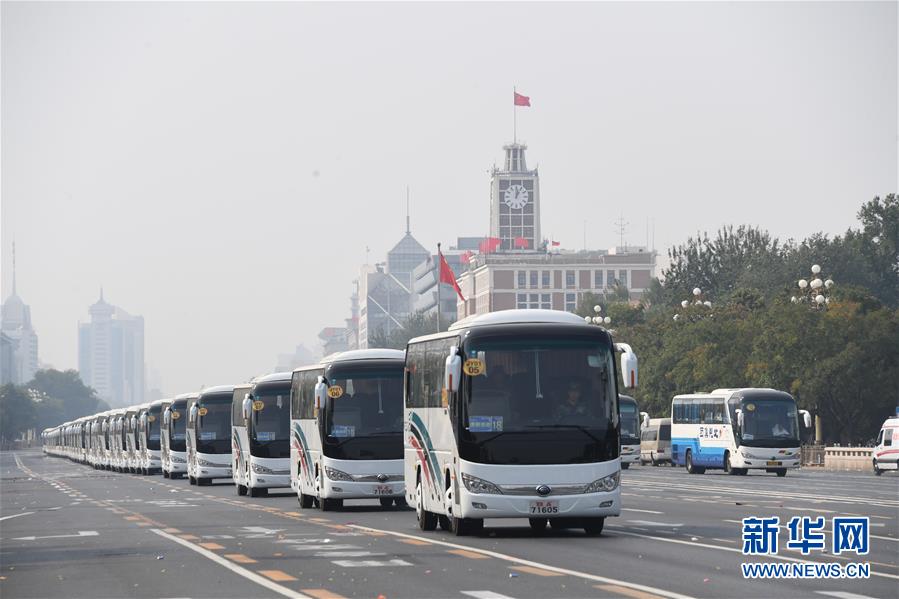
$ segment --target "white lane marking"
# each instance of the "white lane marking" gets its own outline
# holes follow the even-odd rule
[[[849,592],[841,591],[816,591],[817,594],[819,594],[838,598],[839,599],[874,599],[872,597]]]
[[[655,514],[664,514],[664,512],[660,511],[642,509],[630,508],[621,508],[621,511],[637,512]]]
[[[625,520],[628,524],[644,526],[653,527],[659,527],[672,528],[681,527],[685,525],[682,523],[670,523],[653,521],[641,520]]]
[[[487,590],[480,590],[478,591],[461,591],[460,590],[461,594],[476,598],[477,599],[514,599],[506,595],[504,595]]]
[[[15,514],[7,516],[1,517],[0,516],[0,521],[4,521],[10,519],[22,516],[33,514],[35,512],[24,512]]]
[[[693,599],[691,596],[649,586],[577,571],[571,570],[520,558],[485,549],[438,540],[432,537],[425,537],[388,530],[374,528],[352,524],[347,524],[349,528],[385,534],[402,538],[415,539],[437,545],[478,553],[520,565],[530,566],[593,581],[616,585],[648,593],[652,593],[671,599]]]
[[[332,560],[333,564],[343,567],[381,567],[404,566],[412,566],[412,564],[400,559],[392,559],[384,561],[372,560]]]
[[[11,540],[27,540],[31,541],[45,539],[65,538],[78,537],[97,536],[100,534],[96,531],[80,531],[76,534],[61,535],[45,536],[34,536],[14,538]]]
[[[619,530],[619,526],[612,526],[615,530],[616,534],[672,543],[704,548],[719,551],[724,551],[742,554],[742,550],[734,548],[711,544],[668,538],[630,532],[623,530]],[[809,564],[821,563],[808,559],[800,559],[779,555],[772,554],[765,557],[769,558],[798,563],[811,563]],[[869,575],[899,580],[899,576],[881,572],[871,571]]]
[[[175,542],[194,551],[218,564],[243,577],[281,595],[295,599],[312,599],[310,596],[304,595],[270,580],[265,577],[240,566],[213,552],[159,529],[151,529],[153,533]]]
[[[312,555],[316,557],[333,558],[344,558],[367,557],[378,557],[386,555],[383,553],[364,551],[326,551],[324,552],[318,552]]]

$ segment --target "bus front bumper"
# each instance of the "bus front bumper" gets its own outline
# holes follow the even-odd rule
[[[291,483],[290,474],[263,474],[251,473],[250,486],[256,488],[291,488]]]
[[[461,518],[515,518],[596,517],[619,516],[621,508],[620,487],[612,491],[585,494],[549,496],[518,496],[483,494],[473,494],[464,489],[460,489]]]
[[[800,454],[798,449],[791,455],[769,452],[759,451],[756,447],[750,450],[742,449],[737,452],[739,454],[731,457],[731,467],[736,468],[761,469],[796,469],[800,467]]]
[[[360,482],[337,480],[326,480],[321,494],[323,498],[344,499],[377,499],[383,497],[397,498],[405,495],[405,484],[403,480],[393,481],[387,481],[383,483]]]

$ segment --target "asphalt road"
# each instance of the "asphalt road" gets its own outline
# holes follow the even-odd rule
[[[623,510],[621,517],[608,520],[602,537],[586,537],[580,530],[552,531],[536,537],[524,520],[488,520],[482,536],[456,538],[445,532],[423,533],[417,528],[413,511],[353,501],[341,513],[301,509],[290,490],[262,498],[237,497],[234,486],[220,482],[210,487],[192,487],[185,481],[106,472],[36,452],[0,453],[0,593],[4,597],[163,597],[167,598],[294,597],[474,598],[478,599],[608,597],[647,599],[654,597],[757,598],[780,597],[899,598],[899,476],[893,473],[877,478],[870,474],[828,473],[806,469],[783,478],[762,474],[734,478],[723,474],[687,475],[682,468],[633,467],[622,474]],[[783,522],[796,515],[821,516],[832,516],[869,515],[872,549],[867,557],[814,552],[805,558],[798,551],[784,550],[785,530],[779,555],[761,559],[742,555],[741,518],[778,515]],[[799,560],[815,563],[869,563],[870,579],[750,580],[742,578],[741,562],[794,563]]]

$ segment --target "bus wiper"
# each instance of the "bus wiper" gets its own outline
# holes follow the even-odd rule
[[[573,424],[551,424],[549,425],[528,425],[527,428],[548,429],[556,429],[561,428],[578,430],[586,435],[598,443],[601,441],[593,435],[585,426]]]

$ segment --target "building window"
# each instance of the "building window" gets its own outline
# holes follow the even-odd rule
[[[603,270],[595,270],[594,273],[594,288],[599,289],[603,287]]]
[[[565,271],[566,283],[566,288],[575,288],[576,284],[575,282],[576,278],[575,275],[575,271],[571,270]]]
[[[526,277],[527,275],[526,271],[518,271],[517,276],[518,284],[518,288],[526,288],[527,284]]]
[[[530,288],[535,289],[539,288],[538,287],[538,279],[539,275],[538,271],[531,271],[530,274]]]
[[[628,270],[619,270],[619,275],[618,279],[620,284],[627,289],[628,286]]]
[[[615,286],[615,271],[613,270],[608,270],[607,273],[606,287],[610,288]]]
[[[576,309],[576,301],[577,293],[565,293],[565,310],[569,312],[574,312]]]
[[[551,309],[552,306],[551,301],[551,294],[541,294],[540,308],[545,309]]]
[[[552,305],[551,294],[548,293],[542,294],[529,293],[531,294],[518,293],[516,300],[516,307],[520,309],[551,309]]]
[[[537,294],[529,294],[529,307],[531,307],[535,308],[539,307],[539,299],[538,301],[539,295]]]
[[[550,277],[550,271],[542,271],[542,288],[546,289],[551,288]]]
[[[524,309],[528,308],[527,299],[527,294],[518,293],[517,296],[517,309]]]

